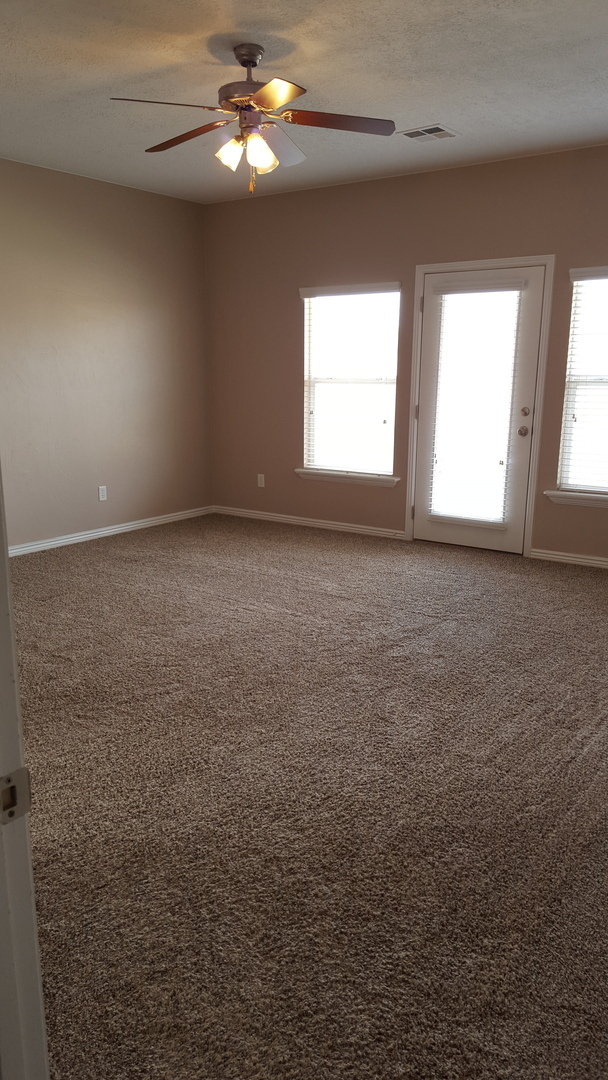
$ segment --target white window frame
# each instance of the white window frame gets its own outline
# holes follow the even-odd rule
[[[565,427],[565,419],[563,415],[561,428],[560,451],[560,460],[558,468],[558,480],[556,490],[545,490],[543,494],[556,504],[569,505],[582,505],[608,508],[608,493],[590,489],[586,489],[567,486],[560,483],[559,470],[561,469],[562,449]],[[570,270],[570,279],[573,285],[578,282],[590,280],[608,279],[608,266],[577,268]],[[566,384],[564,400],[564,410],[568,399],[568,387]],[[572,310],[571,315],[571,334],[574,314]],[[569,345],[568,356],[570,356],[570,343]]]
[[[344,483],[367,484],[393,487],[400,481],[400,477],[393,474],[315,468],[304,464],[303,468],[296,468],[295,472],[301,479]],[[324,296],[338,296],[390,292],[401,292],[401,282],[367,283],[365,284],[307,287],[299,288],[301,300],[312,299]],[[306,413],[310,396],[310,383],[305,370],[304,377],[304,396]]]

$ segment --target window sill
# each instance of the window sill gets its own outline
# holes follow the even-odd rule
[[[561,490],[550,490],[544,491],[544,495],[548,497],[553,503],[562,504],[597,506],[608,507],[608,493],[580,491],[563,489]]]
[[[294,471],[304,480],[317,480],[346,483],[367,484],[391,487],[400,481],[400,477],[391,475],[317,469],[309,468],[298,468]]]

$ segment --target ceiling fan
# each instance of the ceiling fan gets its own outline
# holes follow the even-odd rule
[[[187,105],[183,103],[152,101],[146,99],[114,98],[110,100],[131,101],[170,105],[183,105],[230,115],[230,119],[220,119],[189,131],[147,149],[148,153],[163,151],[217,129],[223,129],[238,120],[239,134],[230,139],[231,132],[221,132],[225,141],[215,156],[225,165],[235,171],[244,153],[250,168],[249,193],[255,190],[256,175],[270,173],[280,164],[286,166],[295,165],[304,160],[305,156],[282,127],[277,125],[277,120],[292,124],[390,136],[395,130],[395,124],[388,120],[339,114],[289,109],[277,112],[290,102],[306,93],[305,89],[294,83],[278,78],[263,83],[252,79],[252,69],[257,67],[264,53],[264,47],[251,43],[234,46],[235,59],[247,70],[247,79],[226,84],[219,89],[219,106]]]

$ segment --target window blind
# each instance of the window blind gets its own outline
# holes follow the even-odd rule
[[[362,286],[348,293],[341,290],[330,294],[323,290],[314,295],[306,295],[314,290],[302,290],[305,308],[305,372],[304,467],[374,474],[393,474],[395,402],[400,293],[394,284],[384,286],[370,286],[365,293]]]
[[[602,492],[608,493],[608,270],[600,267],[593,278],[591,269],[573,273],[573,296],[558,479],[558,486],[563,489]]]
[[[436,404],[428,514],[500,524],[506,520],[506,498],[512,429],[511,416],[522,284],[508,282],[500,287],[480,290],[441,290]]]

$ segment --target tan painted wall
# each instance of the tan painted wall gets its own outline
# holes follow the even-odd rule
[[[210,352],[213,358],[212,395],[213,498],[215,504],[395,529],[404,528],[414,277],[416,264],[549,254],[557,256],[533,545],[542,549],[608,557],[608,509],[556,506],[541,491],[555,486],[569,325],[570,296],[569,268],[608,264],[608,216],[604,207],[608,185],[608,146],[578,151],[265,198],[205,207],[205,236],[209,256]],[[376,281],[402,281],[404,298],[399,367],[395,471],[405,479],[393,489],[303,481],[293,471],[302,464],[303,315],[299,287]],[[264,490],[255,486],[258,471],[267,476]]]
[[[197,507],[210,502],[204,371],[202,300],[203,251],[201,207],[189,203],[0,160],[0,443],[10,544],[19,544]],[[107,484],[108,502],[98,503],[97,486]]]
[[[0,307],[0,435],[10,543],[17,544],[197,507],[208,503],[402,530],[405,516],[405,482],[392,489],[300,481],[293,470],[302,464],[302,286],[400,279],[404,293],[398,392],[396,471],[406,479],[414,271],[418,263],[549,254],[557,256],[537,502],[533,542],[537,548],[608,557],[608,512],[603,509],[555,506],[541,492],[555,485],[570,307],[569,267],[608,264],[608,225],[603,203],[608,183],[608,147],[204,207],[0,160]],[[203,360],[210,358],[212,418],[209,425]],[[108,503],[97,502],[97,485],[108,485]],[[266,489],[256,487],[256,473],[266,473]]]

